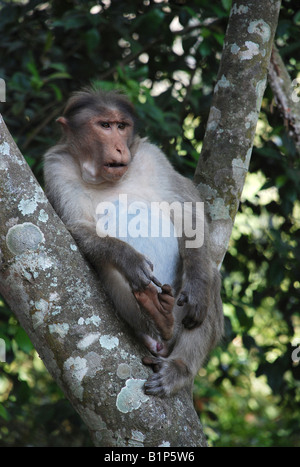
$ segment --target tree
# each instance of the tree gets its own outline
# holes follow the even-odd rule
[[[2,239],[7,238],[3,250],[1,276],[2,292],[46,362],[50,371],[59,379],[69,397],[92,431],[96,444],[112,445],[126,443],[131,439],[137,444],[154,445],[164,441],[174,445],[203,445],[203,438],[197,434],[194,439],[191,434],[197,423],[192,411],[189,394],[183,394],[175,400],[179,410],[174,413],[171,401],[155,401],[155,411],[144,423],[143,427],[153,426],[150,439],[144,435],[140,417],[135,425],[123,426],[123,432],[118,430],[120,422],[113,426],[116,407],[109,402],[104,414],[93,398],[98,391],[99,400],[106,401],[119,394],[118,404],[125,419],[124,413],[141,414],[137,406],[143,407],[150,402],[141,395],[140,380],[146,377],[145,369],[140,367],[138,358],[123,360],[118,367],[115,359],[124,359],[124,350],[130,355],[139,356],[139,350],[123,338],[122,326],[111,319],[112,315],[105,297],[75,248],[74,244],[46,202],[41,192],[33,183],[32,177],[13,145],[2,123],[2,170],[10,175],[2,190],[14,194],[3,207]],[[227,40],[210,115],[201,161],[195,180],[203,185],[199,188],[209,201],[213,233],[217,248],[216,262],[220,264],[226,248],[249,160],[260,103],[265,85],[265,79],[280,3],[260,2],[259,9],[255,2],[249,2],[246,8],[241,2],[234,3],[227,33]],[[61,277],[65,284],[64,290],[48,292],[48,300],[44,299],[47,284],[53,287],[54,279],[49,277],[49,266],[56,264]],[[108,361],[101,369],[97,352],[90,351],[88,346],[95,339],[100,340],[100,346],[109,352]],[[105,312],[105,333],[102,337],[102,345],[95,312],[97,306],[101,296],[101,315]],[[104,388],[113,387],[114,396],[107,392],[99,394],[99,373],[102,369],[108,378]],[[181,417],[192,420],[192,427],[185,438],[184,429],[180,433],[173,426],[180,426]],[[78,307],[83,290],[86,297],[84,307],[89,310],[90,323]],[[162,414],[166,416],[164,436],[169,433],[168,440],[161,438],[161,431],[155,428],[162,422]],[[85,281],[79,288],[74,271],[83,272]],[[210,136],[214,136],[220,157],[215,159]],[[230,197],[220,196],[220,189],[226,187],[231,186]],[[128,406],[125,401],[130,390],[135,396]],[[230,154],[223,138],[227,142],[228,135],[232,138]],[[209,173],[208,167],[213,168],[205,181],[198,174]],[[117,345],[116,334],[122,348],[119,353],[115,352]],[[14,225],[14,219],[22,217],[23,224]],[[121,390],[123,378],[127,378],[128,385]],[[244,88],[240,85],[250,80],[253,84]],[[49,246],[56,242],[56,251],[49,251]],[[113,377],[110,373],[109,368],[119,369]],[[68,303],[68,308],[60,310],[60,303]],[[217,177],[220,182],[218,186],[210,186]],[[244,116],[245,129],[238,125]],[[66,275],[65,269],[69,262],[72,267]],[[47,233],[42,229],[47,218]],[[42,210],[37,211],[39,204],[43,204]],[[128,378],[131,364],[131,374],[134,378]],[[244,74],[240,74],[242,62]],[[222,94],[226,89],[226,101]],[[237,102],[241,107],[237,113]],[[5,160],[5,156],[9,156],[11,160]],[[80,348],[76,347],[79,339]],[[240,132],[236,138],[237,128]]]

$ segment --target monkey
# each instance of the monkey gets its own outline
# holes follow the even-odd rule
[[[143,344],[147,352],[142,362],[153,370],[144,386],[145,394],[162,397],[172,396],[185,387],[191,387],[194,377],[205,362],[209,353],[219,341],[223,332],[223,310],[220,295],[221,283],[220,274],[212,260],[207,221],[199,194],[193,182],[176,171],[161,149],[146,138],[141,138],[137,131],[137,119],[134,107],[126,95],[119,91],[103,91],[98,89],[88,88],[71,94],[62,114],[57,120],[62,130],[61,139],[44,154],[44,169],[45,191],[52,205],[73,236],[81,251],[91,263],[110,297],[118,314],[129,325],[137,339]]]

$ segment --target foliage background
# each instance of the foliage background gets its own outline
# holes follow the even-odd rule
[[[0,109],[10,130],[38,179],[42,185],[42,155],[56,140],[59,134],[55,123],[70,92],[90,83],[108,89],[117,87],[123,89],[135,104],[140,121],[140,132],[161,146],[181,173],[192,177],[200,152],[223,42],[231,1],[191,0],[166,1],[162,0],[94,1],[59,0],[48,2],[37,0],[21,1],[0,1],[0,77],[6,80],[7,92],[6,103],[2,103]],[[300,338],[299,300],[300,296],[299,262],[300,252],[299,156],[281,118],[270,89],[266,89],[261,111],[250,169],[228,252],[222,268],[224,282],[223,296],[226,319],[226,339],[215,351],[195,382],[194,400],[210,443],[215,446],[300,446],[299,388],[300,366],[291,357],[296,337]],[[0,363],[0,446],[90,446],[90,441],[86,429],[45,369],[26,335],[4,303],[0,299],[0,338],[6,342],[6,363]],[[300,13],[298,1],[284,0],[275,41],[293,80],[300,75]]]

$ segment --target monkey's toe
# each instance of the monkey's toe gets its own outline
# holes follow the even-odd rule
[[[170,396],[177,392],[192,381],[192,375],[186,363],[180,359],[165,359],[158,357],[144,357],[143,363],[151,366],[155,369],[155,373],[149,377],[144,386],[145,392],[148,395],[152,395],[161,397]]]
[[[144,386],[145,394],[150,395],[161,397],[165,397],[167,394],[164,387],[163,382],[163,381],[159,372],[149,377]]]

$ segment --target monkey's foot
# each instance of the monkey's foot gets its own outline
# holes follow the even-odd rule
[[[152,367],[154,372],[154,374],[149,377],[144,386],[145,393],[149,395],[153,395],[161,397],[169,396],[177,392],[186,385],[190,383],[192,376],[186,364],[180,359],[164,359],[160,357],[143,357],[143,363]]]
[[[152,319],[163,340],[169,341],[173,335],[174,323],[174,317],[172,312],[175,300],[172,294],[172,289],[168,284],[161,286],[162,292],[159,294],[155,286],[151,284],[143,291],[135,291],[134,294],[138,302],[149,315]]]

